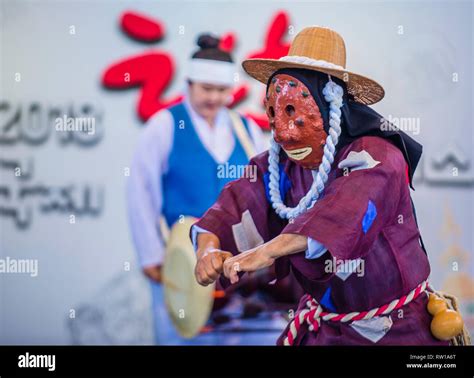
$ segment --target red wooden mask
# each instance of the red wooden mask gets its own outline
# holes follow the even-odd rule
[[[301,81],[287,74],[277,74],[270,82],[264,102],[267,114],[274,136],[275,141],[283,148],[289,159],[305,168],[315,169],[320,165],[323,155],[323,150],[327,136],[323,126],[323,120],[319,108],[307,87]]]

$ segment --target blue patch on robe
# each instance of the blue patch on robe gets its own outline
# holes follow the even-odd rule
[[[362,228],[364,233],[367,233],[370,228],[372,225],[377,215],[377,212],[375,204],[370,200],[369,199],[367,209],[362,221]]]
[[[325,292],[321,300],[320,299],[320,304],[325,308],[332,312],[336,312],[336,309],[331,299],[331,287],[328,287],[328,288]]]
[[[279,173],[280,177],[279,188],[281,197],[283,201],[284,202],[286,195],[288,191],[291,187],[291,182],[289,178],[285,172],[284,171],[284,164],[279,164]],[[263,177],[264,182],[265,186],[265,191],[266,197],[270,204],[272,203],[271,200],[269,190],[270,172],[266,172]]]

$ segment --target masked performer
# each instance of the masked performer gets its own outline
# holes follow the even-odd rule
[[[258,168],[258,179],[254,182],[242,178],[227,185],[216,202],[195,225],[191,234],[197,247],[196,279],[204,286],[219,278],[228,285],[236,283],[244,272],[252,272],[274,264],[278,279],[284,277],[291,269],[306,293],[301,299],[295,316],[279,339],[278,344],[288,345],[413,344],[448,344],[433,337],[430,328],[431,317],[427,310],[427,281],[430,271],[427,256],[421,244],[411,199],[409,186],[422,151],[422,146],[385,121],[383,117],[367,106],[381,100],[384,94],[382,87],[372,80],[345,70],[345,45],[341,36],[328,28],[312,27],[305,29],[295,37],[288,56],[276,60],[254,59],[244,61],[243,66],[248,74],[267,85],[265,104],[273,136],[270,150],[253,158],[249,164]]]

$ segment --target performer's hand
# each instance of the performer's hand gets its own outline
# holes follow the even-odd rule
[[[238,272],[251,272],[271,266],[274,262],[275,258],[270,255],[269,249],[264,245],[258,247],[227,259],[224,263],[224,274],[231,282],[233,284],[239,281]]]
[[[150,279],[155,282],[160,283],[162,282],[162,269],[161,265],[156,265],[152,266],[148,266],[143,268],[143,273]]]
[[[195,276],[198,283],[204,286],[206,286],[217,280],[218,276],[222,273],[224,261],[232,256],[231,252],[224,251],[220,249],[220,240],[214,233],[199,233],[197,239],[197,261],[195,269]]]
[[[195,269],[195,275],[198,283],[204,286],[206,286],[216,281],[218,277],[223,271],[224,262],[233,256],[230,252],[223,251],[219,249],[214,249],[205,250],[198,259]]]

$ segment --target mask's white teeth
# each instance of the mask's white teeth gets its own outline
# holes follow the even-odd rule
[[[284,150],[288,156],[292,159],[297,160],[301,160],[308,156],[312,151],[312,148],[310,147],[307,147],[303,148],[291,150],[288,150],[284,149]]]

